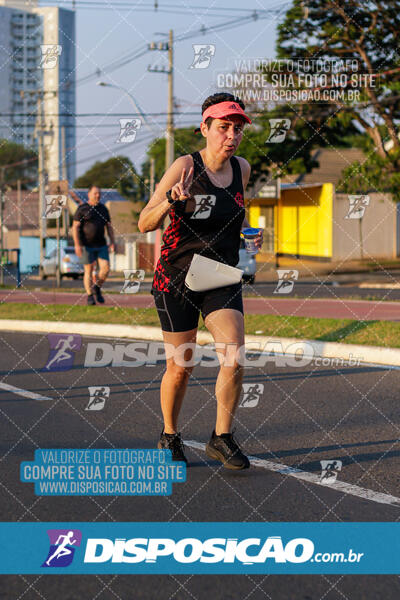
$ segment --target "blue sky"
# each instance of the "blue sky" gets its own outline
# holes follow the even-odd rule
[[[186,114],[176,117],[175,126],[198,125],[201,117],[200,106],[206,96],[216,91],[216,73],[227,70],[234,60],[256,58],[274,58],[275,52],[277,14],[242,25],[224,31],[196,33],[202,25],[208,27],[244,17],[247,13],[232,9],[250,9],[258,10],[285,7],[276,0],[253,0],[249,6],[241,1],[211,0],[158,0],[159,7],[175,4],[180,14],[138,10],[151,6],[149,1],[130,3],[131,11],[121,10],[118,5],[126,0],[106,0],[95,10],[78,7],[76,12],[77,58],[77,113],[109,113],[108,117],[97,116],[77,117],[78,175],[84,172],[95,160],[103,160],[118,153],[129,156],[138,170],[144,159],[151,134],[146,126],[139,130],[135,142],[130,145],[116,143],[119,135],[119,113],[129,113],[133,111],[130,101],[119,90],[97,86],[96,81],[101,80],[128,88],[145,112],[165,112],[167,105],[167,75],[147,72],[148,65],[166,64],[167,52],[147,52],[140,58],[108,74],[95,75],[87,82],[81,80],[95,71],[152,41],[161,41],[166,38],[156,34],[173,28],[175,37],[185,33],[194,33],[193,38],[174,44],[175,55],[174,94],[180,104],[179,110]],[[215,52],[208,69],[189,69],[194,55],[192,44],[215,44]],[[165,125],[165,117],[157,117],[154,127],[161,132]],[[57,5],[70,9],[71,3],[60,0]]]

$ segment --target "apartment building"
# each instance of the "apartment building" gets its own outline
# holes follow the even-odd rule
[[[42,123],[46,132],[45,139],[45,170],[49,180],[62,179],[65,173],[69,181],[74,181],[76,169],[75,104],[75,12],[57,7],[38,6],[37,0],[0,0],[0,137],[8,139],[31,147],[36,145],[35,130],[38,120],[39,103],[42,103]],[[63,159],[65,155],[65,169],[63,169]]]

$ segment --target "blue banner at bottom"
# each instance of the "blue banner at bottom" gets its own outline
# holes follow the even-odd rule
[[[400,574],[400,522],[317,523],[313,522],[278,523],[204,522],[188,523],[152,522],[91,523],[85,522],[10,523],[4,522],[0,524],[0,574],[222,574]]]

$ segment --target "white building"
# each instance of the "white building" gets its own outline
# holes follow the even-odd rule
[[[28,146],[36,146],[34,134],[38,104],[38,100],[42,99],[43,103],[44,126],[48,133],[45,137],[45,168],[49,181],[63,178],[62,162],[63,150],[63,127],[65,135],[66,174],[70,183],[74,180],[76,167],[75,132],[75,12],[56,7],[39,7],[36,0],[0,0],[0,136]]]
[[[36,103],[35,97],[27,93],[22,97],[21,92],[35,91],[41,87],[42,72],[38,70],[41,39],[41,18],[33,12],[12,7],[25,4],[23,2],[0,0],[0,136],[28,146],[33,145],[34,141],[33,137],[35,121]],[[33,115],[28,117],[23,115]]]

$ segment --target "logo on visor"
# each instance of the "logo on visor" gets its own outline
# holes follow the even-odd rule
[[[227,108],[231,109],[238,110],[240,109],[235,105],[237,104],[232,104]]]

